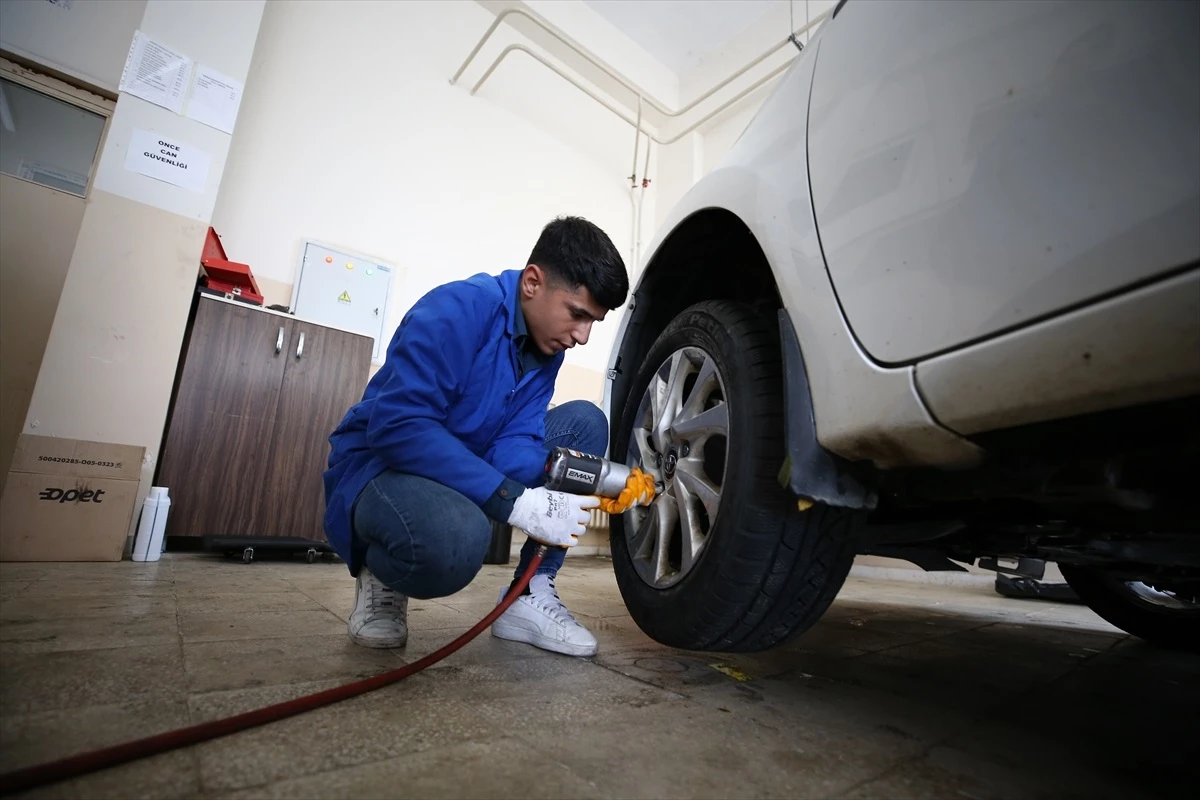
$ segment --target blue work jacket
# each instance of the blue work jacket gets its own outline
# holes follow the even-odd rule
[[[539,368],[520,373],[514,327],[519,310],[518,269],[495,276],[482,274],[434,288],[410,309],[391,338],[384,364],[370,381],[360,402],[350,408],[329,439],[331,450],[324,478],[326,505],[324,524],[327,540],[357,576],[361,554],[351,547],[352,508],[360,493],[372,479],[387,469],[425,477],[456,490],[481,507],[507,478],[530,487],[542,479],[547,454],[544,446],[546,414],[564,354],[558,353]]]

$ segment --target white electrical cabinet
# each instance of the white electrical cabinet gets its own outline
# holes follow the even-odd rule
[[[306,241],[303,245],[291,304],[294,315],[312,322],[368,335],[374,339],[373,361],[380,362],[385,352],[391,334],[386,329],[388,300],[399,272],[395,267],[365,256],[336,249],[314,241]]]

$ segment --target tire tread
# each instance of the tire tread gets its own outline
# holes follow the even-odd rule
[[[738,509],[737,525],[720,533],[737,537],[734,555],[699,594],[701,602],[687,613],[634,616],[647,635],[669,645],[701,650],[756,651],[776,646],[811,626],[827,610],[847,575],[854,552],[850,532],[857,512],[817,505],[800,513],[791,495],[777,483],[777,470],[785,454],[782,444],[784,431],[782,363],[777,334],[763,316],[747,306],[731,301],[705,301],[682,312],[653,346],[639,375],[654,367],[661,342],[675,334],[698,314],[708,315],[722,326],[738,354],[743,385],[738,398],[754,421],[748,469],[753,498]],[[614,560],[617,556],[618,525],[613,527]]]

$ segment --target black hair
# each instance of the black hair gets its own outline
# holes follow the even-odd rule
[[[581,217],[563,216],[552,220],[542,231],[527,262],[543,269],[551,280],[556,280],[574,290],[584,285],[598,304],[610,310],[622,306],[630,288],[623,259],[607,234],[596,225]]]

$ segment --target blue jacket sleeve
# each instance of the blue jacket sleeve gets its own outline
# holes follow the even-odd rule
[[[532,392],[498,436],[485,455],[486,460],[496,469],[509,478],[526,487],[540,486],[543,482],[547,452],[545,445],[545,418],[549,403],[553,395],[555,379],[562,356],[552,364],[542,368],[550,373],[539,381],[538,392]]]
[[[467,291],[442,289],[430,293],[410,310],[391,344],[388,359],[391,376],[378,393],[367,425],[366,440],[374,452],[391,469],[428,478],[460,492],[480,506],[495,492],[505,478],[503,472],[470,451],[444,424],[450,407],[472,363],[481,333],[473,324],[488,318],[484,308],[475,309],[476,298]]]

